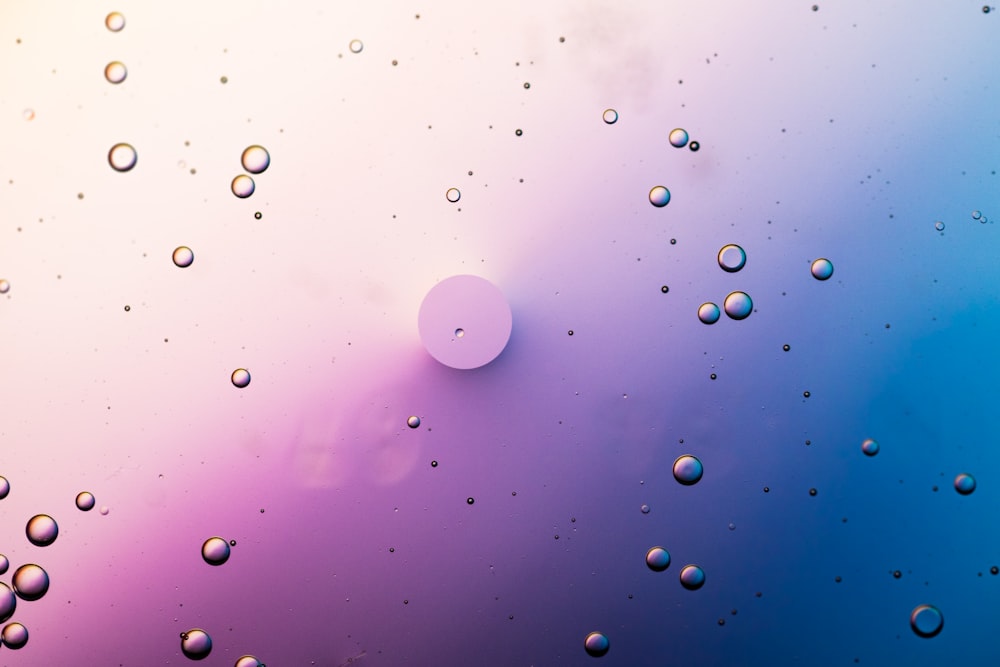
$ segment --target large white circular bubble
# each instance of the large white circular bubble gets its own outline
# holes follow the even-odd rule
[[[504,350],[509,340],[512,328],[512,312],[503,293],[488,280],[474,275],[456,275],[441,281],[428,292],[421,305],[418,317],[418,330],[423,344],[432,357],[444,365],[458,369],[474,369],[490,363]]]

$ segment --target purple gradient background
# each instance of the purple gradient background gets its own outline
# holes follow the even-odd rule
[[[76,2],[9,3],[0,9],[0,273],[12,286],[0,299],[0,445],[11,494],[0,503],[0,550],[12,563],[38,562],[53,580],[45,598],[17,606],[31,639],[21,651],[0,648],[1,665],[184,665],[178,634],[195,626],[210,632],[215,648],[203,665],[227,666],[249,652],[273,667],[285,665],[589,665],[582,639],[600,629],[612,643],[601,665],[807,665],[994,664],[1000,540],[991,526],[998,498],[994,418],[998,306],[995,226],[972,222],[972,208],[997,217],[996,14],[970,2],[790,3],[297,3],[98,3]],[[498,360],[473,372],[445,368],[425,353],[416,326],[419,304],[435,283],[456,273],[481,275],[505,292],[513,313],[512,339]],[[272,162],[248,200],[228,192],[243,148],[256,142],[269,148]],[[747,320],[703,326],[695,310],[735,290],[750,293],[757,310]],[[931,641],[913,635],[908,614],[922,602],[942,608],[946,629]],[[23,524],[39,511],[57,518],[61,536],[44,550],[27,543]],[[201,542],[215,534],[238,542],[225,566],[209,567],[200,558]],[[685,488],[671,478],[671,463],[687,452],[705,463],[703,481]],[[107,148],[121,140],[137,147],[138,166],[122,175],[107,167]],[[719,269],[715,254],[728,242],[746,248],[747,267],[732,275]],[[706,569],[705,588],[686,592],[676,578],[687,562]],[[673,564],[662,574],[645,568],[644,553],[655,544],[669,549]],[[672,127],[685,127],[702,150],[674,150],[666,140]],[[975,474],[980,488],[962,498],[950,486],[959,471]],[[831,281],[812,280],[809,263],[821,255],[835,263]],[[101,77],[111,59],[126,63],[129,78],[116,87]],[[195,263],[182,271],[169,260],[178,244],[193,248]],[[78,512],[72,502],[81,489],[110,512]],[[672,190],[667,208],[650,207],[647,191],[660,183]],[[251,370],[253,383],[239,391],[228,379],[238,366]],[[120,34],[102,26],[112,9],[127,16]],[[883,445],[874,459],[859,450],[867,436]],[[620,113],[614,126],[601,121],[608,106]]]

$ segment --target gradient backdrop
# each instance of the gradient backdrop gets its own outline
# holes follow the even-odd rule
[[[0,505],[0,551],[16,566],[37,562],[51,575],[50,591],[13,614],[31,633],[23,649],[0,648],[1,665],[184,666],[179,633],[202,627],[215,642],[204,664],[226,667],[250,653],[271,667],[294,665],[997,665],[1000,549],[997,434],[999,177],[998,13],[965,1],[556,2],[33,2],[0,3],[0,280],[0,471],[12,488]],[[454,370],[430,357],[416,328],[421,301],[434,284],[457,273],[483,276],[503,291],[514,317],[510,342],[495,362],[475,370]],[[244,147],[266,146],[272,161],[246,200],[229,191]],[[756,306],[748,319],[701,324],[697,306],[746,291]],[[61,526],[57,541],[44,549],[27,542],[24,524],[35,513],[51,514]],[[942,610],[945,628],[929,640],[910,629],[910,612],[923,603]],[[228,563],[214,568],[201,560],[201,544],[215,535],[237,541]],[[671,465],[682,453],[701,458],[705,477],[692,487],[674,481]],[[109,167],[108,150],[121,141],[135,146],[138,164],[122,174]],[[721,271],[715,255],[728,242],[746,249],[745,269]],[[705,587],[686,591],[677,575],[688,562],[705,568]],[[607,656],[588,657],[583,638],[596,629],[611,640]],[[665,573],[646,568],[645,551],[659,544],[673,557]],[[671,147],[668,133],[684,127],[701,150]],[[961,496],[952,485],[959,472],[976,476],[976,492]],[[107,82],[103,68],[116,59],[128,68],[123,83]],[[657,184],[671,189],[667,207],[651,207],[647,194]],[[178,269],[170,255],[181,244],[194,250],[194,264]],[[81,513],[73,500],[84,489],[96,495],[97,509]],[[809,274],[818,256],[836,267],[826,282]],[[127,18],[120,33],[103,24],[114,9]],[[253,375],[244,390],[229,381],[238,367]],[[875,458],[860,451],[866,437],[882,445]]]

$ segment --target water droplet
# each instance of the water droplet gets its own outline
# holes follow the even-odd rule
[[[914,632],[920,637],[929,638],[933,637],[940,633],[943,627],[943,615],[934,605],[922,604],[913,609],[910,616],[910,625]]]
[[[970,495],[976,488],[976,481],[974,477],[967,473],[961,473],[956,476],[954,480],[954,487],[959,494],[964,495]]]
[[[901,571],[899,570],[895,570],[893,573],[893,577],[897,579],[900,579],[902,575]]]
[[[105,19],[105,24],[108,30],[114,32],[119,32],[125,27],[125,17],[119,12],[115,11],[108,14]]]
[[[28,640],[28,632],[25,626],[17,622],[6,624],[0,633],[0,639],[2,639],[3,645],[11,649],[16,650],[24,647]]]
[[[787,352],[788,351],[790,351],[790,345],[786,344],[784,345],[783,346],[783,350]]]
[[[181,648],[184,655],[191,660],[201,660],[207,657],[210,653],[212,649],[212,641],[209,635],[204,630],[197,628],[193,628],[181,634]]]
[[[32,544],[42,547],[52,544],[56,539],[58,535],[58,526],[55,520],[50,516],[46,514],[39,514],[31,518],[26,525],[26,534],[28,539]]]
[[[665,285],[664,285],[660,287],[661,291],[661,292],[665,294],[669,292],[669,286]]]
[[[982,11],[984,14],[989,13],[991,9],[990,6],[986,5],[983,5],[982,7]]]
[[[618,118],[618,114],[615,109],[607,108],[603,113],[603,119],[606,124],[613,124],[617,122]]]
[[[76,507],[82,511],[91,511],[95,505],[95,498],[92,493],[84,491],[79,493],[76,497],[75,501]]]
[[[17,599],[13,592],[5,583],[0,583],[0,623],[3,623],[13,616],[16,609]]]
[[[113,169],[119,172],[126,172],[131,170],[135,165],[137,161],[137,155],[135,150],[129,143],[117,143],[109,150],[108,157],[109,163]]]
[[[474,275],[460,275],[447,278],[430,289],[420,306],[417,325],[420,337],[428,353],[439,362],[454,369],[474,369],[488,364],[501,354],[509,341],[512,328],[512,316],[510,307],[503,293],[489,281]]]
[[[45,595],[49,587],[49,576],[43,568],[36,564],[25,564],[16,569],[12,576],[12,586],[17,596],[26,601],[36,601]]]
[[[809,495],[812,496],[816,496],[817,494],[817,489],[814,488],[810,488],[809,491]]]
[[[746,260],[746,254],[744,250],[741,246],[734,244],[727,244],[721,248],[718,254],[718,264],[724,271],[732,273],[737,272],[745,266]]]
[[[656,207],[664,207],[670,202],[670,192],[666,187],[658,185],[652,188],[649,193],[649,200],[652,205]]]
[[[461,196],[460,191],[456,188],[449,188],[446,192],[446,199],[450,202],[454,203],[459,201]]]
[[[878,454],[880,449],[879,443],[876,440],[868,438],[862,442],[861,448],[864,454],[868,456],[874,456]]]
[[[833,265],[827,258],[820,258],[813,261],[811,268],[811,272],[814,278],[818,280],[824,281],[830,278],[833,272]]]
[[[689,145],[689,150],[693,152],[697,152],[700,148],[700,143],[696,141],[692,141]]]
[[[244,169],[251,174],[260,174],[269,168],[270,160],[269,152],[263,147],[259,145],[252,145],[245,148],[241,156],[241,162]]]
[[[188,246],[179,246],[173,251],[172,258],[174,263],[177,267],[184,268],[188,267],[193,263],[194,257],[193,252]]]
[[[698,318],[705,324],[709,325],[713,324],[719,320],[721,312],[718,306],[714,303],[710,302],[706,302],[701,305],[698,310]]]
[[[419,416],[410,416],[407,420],[407,426],[412,429],[415,429],[419,427],[421,423],[421,420]]]
[[[692,455],[682,455],[676,459],[673,465],[673,475],[678,482],[687,486],[695,484],[703,477],[703,466],[700,460],[696,457]]]
[[[523,135],[523,131],[520,129],[516,129],[515,131],[515,135],[519,137]]]
[[[231,554],[230,545],[222,537],[211,537],[204,542],[201,549],[202,557],[207,564],[214,566],[219,566],[227,562]]]
[[[246,198],[251,196],[255,190],[255,184],[252,178],[245,174],[240,174],[233,179],[231,185],[231,189],[234,195],[239,198]]]
[[[363,49],[363,44],[361,40],[355,39],[349,43],[349,49],[351,52],[356,54],[361,52]]]
[[[811,394],[808,390],[803,392],[803,396],[804,398],[808,398],[812,395]]]
[[[5,279],[0,279],[0,294],[5,294],[9,291],[10,287],[9,281]]]
[[[647,514],[650,513],[651,509],[649,505],[647,504],[643,504],[640,509],[643,514]]]
[[[110,509],[106,506],[101,506],[100,510],[99,511],[101,515],[108,515]]]
[[[523,85],[524,89],[530,89],[531,85],[530,86],[530,82],[525,82]]]
[[[688,144],[689,136],[686,130],[679,128],[674,128],[669,134],[669,143],[676,148],[683,148]]]
[[[107,64],[104,71],[104,74],[107,81],[113,84],[118,84],[125,80],[127,76],[127,69],[125,65],[119,61],[112,61]]]
[[[935,229],[938,231],[943,231],[945,228],[945,224],[941,221],[936,221],[934,224]]]
[[[265,667],[265,665],[252,655],[244,655],[237,659],[234,667]]]
[[[679,577],[681,585],[688,590],[696,590],[701,588],[705,582],[705,575],[704,571],[700,566],[691,564],[683,567],[680,572]]]
[[[671,561],[670,556],[665,548],[657,546],[649,549],[646,554],[645,559],[647,565],[653,572],[661,572],[667,570]]]
[[[459,338],[459,339],[464,337],[465,333],[464,329],[460,328],[457,328],[454,333],[455,338]]]
[[[610,646],[609,639],[603,633],[594,631],[588,634],[585,639],[584,648],[589,655],[595,657],[601,657],[608,653]]]
[[[4,555],[0,553],[0,575],[5,574],[9,568],[9,559]]]
[[[244,388],[249,385],[251,378],[249,371],[243,368],[239,368],[234,370],[231,376],[232,384],[238,388]]]
[[[124,307],[124,311],[126,312],[130,312],[131,308],[130,305],[125,305]]]
[[[431,465],[433,467],[438,467],[438,465],[439,465],[437,460],[432,460]]]
[[[753,305],[751,298],[745,292],[739,291],[734,291],[725,297],[724,308],[726,313],[732,320],[742,320],[748,317],[752,313]]]
[[[472,505],[475,503],[475,499],[472,497],[468,497],[466,501],[468,505]]]
[[[10,491],[10,485],[8,480],[4,477],[0,477],[0,499],[6,498]]]

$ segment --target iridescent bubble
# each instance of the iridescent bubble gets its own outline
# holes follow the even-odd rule
[[[221,537],[211,537],[204,542],[201,549],[202,556],[205,562],[213,566],[219,566],[225,563],[229,559],[231,551],[229,543]]]
[[[353,39],[349,44],[349,48],[351,52],[356,54],[361,52],[363,49],[363,43],[357,39]]]
[[[0,575],[5,574],[9,568],[9,559],[4,555],[0,553]]]
[[[0,633],[0,637],[4,646],[14,650],[19,649],[25,646],[28,640],[28,632],[23,624],[16,622],[6,624]]]
[[[959,494],[964,495],[970,495],[976,488],[976,481],[974,477],[967,473],[961,473],[956,476],[954,480],[954,487]]]
[[[16,610],[17,598],[12,590],[5,583],[0,583],[0,624],[11,618]]]
[[[698,310],[698,317],[701,322],[708,325],[713,324],[719,320],[721,312],[718,306],[711,302],[706,302],[701,305]]]
[[[650,570],[657,572],[665,571],[669,567],[671,559],[667,550],[662,547],[657,546],[649,549],[646,554],[645,559],[646,563]]]
[[[618,118],[618,114],[615,109],[607,108],[603,113],[603,119],[605,123],[609,124],[613,124],[617,122]]]
[[[700,148],[700,143],[696,141],[691,141],[689,145],[689,150],[693,152],[697,152]]]
[[[12,577],[12,586],[17,596],[26,601],[34,601],[43,597],[49,589],[49,577],[45,570],[37,564],[25,564],[16,569]]]
[[[679,577],[681,585],[688,590],[696,590],[701,588],[705,582],[705,575],[704,571],[700,566],[691,564],[683,567],[680,572]]]
[[[753,305],[751,298],[745,292],[739,291],[734,291],[725,297],[724,306],[724,310],[729,317],[734,320],[741,320],[746,318],[752,313]]]
[[[125,65],[119,61],[112,61],[107,64],[104,71],[104,74],[107,81],[113,84],[118,84],[125,80],[127,76],[127,69]]]
[[[46,514],[39,514],[31,518],[26,525],[26,534],[28,539],[32,544],[42,547],[52,544],[56,539],[58,535],[58,526],[55,520],[50,516]]]
[[[861,448],[864,454],[868,456],[874,456],[878,454],[880,449],[879,443],[876,440],[868,438],[862,442]]]
[[[741,246],[734,244],[727,244],[721,248],[718,254],[718,264],[724,271],[732,273],[738,272],[745,266],[746,260],[746,254],[744,250]]]
[[[269,167],[270,161],[269,152],[263,147],[259,145],[251,145],[244,150],[241,156],[241,162],[244,169],[251,174],[259,174],[265,171]]]
[[[10,485],[8,480],[4,477],[0,476],[0,499],[6,498],[10,491]]]
[[[929,638],[933,637],[940,633],[943,628],[943,616],[939,609],[930,604],[922,604],[913,609],[910,618],[910,625],[914,632],[920,637]]]
[[[173,251],[172,258],[174,263],[177,267],[184,268],[188,267],[193,263],[194,257],[193,252],[188,246],[179,246]]]
[[[934,224],[935,229],[938,231],[943,231],[945,228],[945,224],[941,221],[936,221]]]
[[[981,211],[977,210],[973,210],[971,214],[972,218],[975,220],[979,220],[982,216],[982,215]]]
[[[415,429],[419,427],[421,423],[420,416],[410,416],[407,420],[407,426],[412,429]]]
[[[99,511],[101,515],[108,515],[110,509],[106,506],[101,506],[100,510]]]
[[[108,14],[105,19],[105,24],[108,30],[115,32],[121,31],[125,25],[125,17],[119,12],[115,11]]]
[[[234,667],[265,667],[264,663],[260,662],[257,658],[251,655],[244,655],[237,659]]]
[[[446,198],[449,202],[454,203],[459,201],[461,197],[460,191],[456,188],[449,188],[446,192]]]
[[[9,281],[5,279],[0,279],[0,294],[5,294],[9,291],[10,287]]]
[[[824,281],[830,278],[833,272],[833,265],[827,258],[820,258],[813,261],[811,268],[811,272],[814,278],[818,280]]]
[[[697,483],[703,477],[703,465],[699,459],[692,455],[682,455],[676,459],[673,465],[673,475],[678,482],[684,485],[692,485]]]
[[[246,198],[251,196],[255,190],[255,184],[252,178],[245,174],[240,174],[233,179],[231,185],[231,189],[234,195],[239,198]]]
[[[137,161],[137,155],[135,150],[129,143],[117,143],[109,150],[108,157],[109,164],[118,172],[126,172],[131,170],[135,165]]]
[[[670,192],[666,187],[658,185],[652,188],[649,193],[649,200],[652,205],[656,207],[664,207],[670,202]]]
[[[181,648],[184,655],[191,660],[201,660],[207,657],[210,653],[212,649],[212,641],[208,633],[201,629],[197,628],[193,628],[181,634]]]
[[[643,504],[640,509],[643,514],[647,514],[650,513],[651,509],[649,505],[647,504]]]
[[[609,639],[603,633],[594,631],[590,633],[586,636],[584,646],[586,651],[590,656],[597,657],[601,657],[608,653],[610,646]]]
[[[84,491],[79,493],[76,497],[75,501],[76,507],[82,511],[89,511],[94,508],[96,501],[94,496],[92,493]]]
[[[676,148],[683,148],[688,144],[689,136],[686,130],[679,128],[674,128],[669,134],[669,143]]]
[[[231,380],[233,385],[238,388],[244,388],[248,386],[251,380],[250,374],[248,370],[243,368],[239,368],[234,370],[231,376]]]

